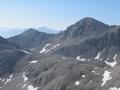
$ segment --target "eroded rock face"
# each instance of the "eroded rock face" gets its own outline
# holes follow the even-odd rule
[[[39,47],[39,44],[33,51],[31,50],[24,50],[26,49],[17,48],[14,46],[5,45],[8,47],[13,47],[11,48],[4,48],[4,50],[0,52],[0,90],[119,90],[120,86],[120,74],[119,76],[120,70],[119,62],[120,56],[120,34],[119,27],[117,26],[109,26],[92,18],[87,17],[81,20],[75,24],[70,26],[64,31],[56,35],[48,42],[47,41],[50,37],[46,37],[43,41],[41,37],[38,38],[40,39],[36,38],[37,43],[42,40]],[[30,31],[25,32],[24,36],[28,35],[29,32],[29,36],[35,32],[30,30]],[[20,34],[20,38],[16,38],[21,40],[25,39]],[[32,43],[30,39],[28,43]],[[1,47],[5,47],[2,45],[1,43]],[[18,45],[19,43],[14,42]],[[43,42],[47,42],[45,43],[41,43]]]

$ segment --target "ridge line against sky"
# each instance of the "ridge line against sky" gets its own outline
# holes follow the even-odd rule
[[[45,26],[51,28],[59,30],[63,30],[68,26],[74,23],[82,18],[87,17],[92,17],[101,21],[108,24],[120,24],[120,11],[119,13],[120,7],[120,1],[118,0],[114,1],[116,0],[0,0],[0,27],[19,28],[39,27]]]

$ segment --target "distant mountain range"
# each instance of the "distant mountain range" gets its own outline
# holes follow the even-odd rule
[[[57,34],[51,34],[39,31],[31,28],[18,35],[5,39],[2,37],[0,37],[0,90],[120,90],[120,34],[120,26],[114,25],[108,25],[90,17],[85,17],[74,24],[70,26],[65,30]]]
[[[0,30],[0,35],[6,38],[10,38],[9,37],[17,35],[24,32],[25,31],[29,29],[25,28],[7,28],[1,27]],[[33,28],[41,32],[49,33],[52,34],[56,34],[60,32],[62,30],[56,30],[50,29],[46,27],[42,27],[38,28]]]
[[[41,32],[43,32],[51,34],[56,34],[60,32],[61,31],[63,30],[58,30],[50,29],[46,27],[41,27],[39,28],[34,28],[37,30]]]

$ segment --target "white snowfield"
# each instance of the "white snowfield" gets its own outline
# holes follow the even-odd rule
[[[113,87],[111,88],[110,86],[109,90],[120,90],[120,88]]]
[[[46,48],[50,45],[52,45],[50,43],[48,44],[46,44],[40,52],[41,53],[47,53],[59,46],[60,46],[60,44],[56,44],[56,45],[49,49]]]
[[[39,88],[37,87],[35,88],[31,85],[30,85],[26,88],[29,90],[37,90]]]
[[[36,60],[32,61],[29,63],[33,64],[39,62]]]
[[[108,81],[113,78],[110,76],[111,72],[107,71],[105,71],[103,75],[103,77],[101,87],[103,87],[106,83]]]
[[[23,52],[27,54],[31,54],[33,53],[20,49],[22,50],[18,50],[22,52]]]
[[[6,78],[8,79],[3,83],[6,84],[11,81],[11,80],[13,76],[13,74],[12,74],[8,77],[10,78]]]
[[[95,58],[93,59],[99,59],[100,57],[100,51]]]
[[[49,42],[48,44],[46,44],[40,52],[41,53],[43,53],[47,51],[46,47],[47,48],[50,44],[51,45]]]
[[[115,61],[112,62],[104,61],[106,64],[112,67],[113,67],[118,63]]]
[[[79,81],[75,81],[75,85],[80,85],[80,82]]]
[[[22,87],[22,88],[27,86],[27,83],[25,83]]]
[[[82,75],[82,78],[85,78],[85,75]]]
[[[25,73],[23,73],[23,78],[25,83],[28,79],[29,78],[25,76]]]
[[[86,60],[79,57],[81,56],[77,56],[76,59],[80,61],[84,61]]]
[[[114,61],[112,62],[104,61],[106,64],[112,67],[113,67],[118,63],[116,61],[117,53],[113,58]]]

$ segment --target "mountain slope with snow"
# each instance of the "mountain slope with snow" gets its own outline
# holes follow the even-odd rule
[[[6,69],[6,72],[0,76],[0,90],[119,90],[120,86],[120,79],[119,81],[120,75],[120,27],[118,26],[114,26],[107,25],[99,21],[89,17],[87,17],[70,26],[64,31],[63,31],[56,35],[46,35],[46,33],[39,33],[38,31],[34,30],[30,30],[23,33],[11,39],[14,43],[19,45],[24,43],[24,45],[20,45],[28,49],[24,50],[21,48],[12,48],[13,51],[9,50],[1,51],[0,58],[0,65],[2,65],[0,69],[2,74]],[[10,63],[9,60],[13,60],[14,63]],[[10,70],[9,74],[8,72],[8,67]],[[9,38],[8,40],[8,44],[10,42]],[[28,45],[33,45],[31,46],[27,46]],[[28,47],[23,46],[25,45]]]

